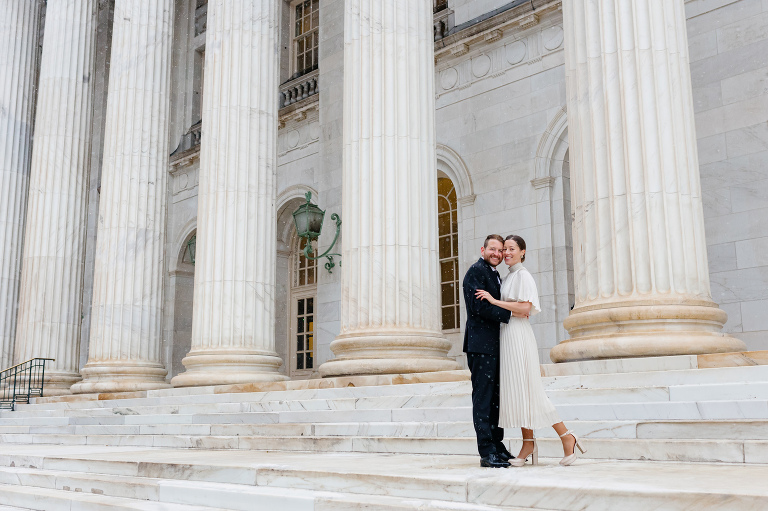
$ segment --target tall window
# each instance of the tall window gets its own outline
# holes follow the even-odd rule
[[[293,247],[292,268],[291,305],[291,376],[310,375],[315,368],[314,359],[314,321],[316,302],[316,291],[317,261],[307,259],[302,252],[306,246],[306,239],[296,238]]]
[[[438,215],[439,237],[439,251],[441,282],[442,308],[442,324],[443,330],[450,330],[460,328],[460,324],[458,272],[458,233],[457,198],[455,189],[450,179],[440,177],[438,181]]]
[[[302,0],[295,5],[295,11],[293,45],[295,58],[294,62],[295,68],[294,76],[299,76],[316,69],[318,64],[319,14],[319,0]]]

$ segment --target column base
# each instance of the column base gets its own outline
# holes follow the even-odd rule
[[[101,393],[113,393],[152,390],[171,387],[165,379],[167,372],[160,364],[141,364],[123,361],[89,363],[80,371],[84,379],[71,387],[72,394]]]
[[[45,373],[43,389],[43,397],[49,397],[65,395],[72,395],[71,386],[81,380],[80,373],[53,370],[47,369]],[[17,384],[17,389],[26,389],[27,378],[20,377]]]
[[[288,380],[288,377],[278,372],[283,360],[274,352],[247,350],[239,351],[229,349],[225,350],[206,350],[192,351],[181,361],[187,370],[170,380],[173,387],[182,387],[224,385],[259,382],[280,381]]]
[[[59,371],[50,371],[46,370],[44,381],[43,392],[43,397],[49,397],[65,395],[72,395],[71,387],[83,379],[79,373]]]
[[[573,310],[563,324],[572,337],[556,346],[550,351],[550,358],[554,363],[587,360],[720,353],[746,351],[746,345],[741,341],[720,331],[727,320],[727,314],[711,302],[702,301],[691,304],[685,303],[666,304],[640,303],[608,307],[592,307]]]
[[[320,376],[327,377],[362,375],[399,374],[457,370],[461,368],[459,363],[447,357],[452,344],[441,335],[429,332],[419,335],[412,331],[397,335],[389,333],[358,333],[341,335],[329,345],[336,358],[321,365],[319,369]]]

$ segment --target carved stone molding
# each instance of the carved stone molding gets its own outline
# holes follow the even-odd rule
[[[503,34],[513,30],[524,30],[534,27],[548,14],[561,11],[562,0],[554,0],[550,1],[540,0],[533,3],[536,7],[534,14],[526,4],[519,7],[510,9],[488,19],[470,26],[451,35],[437,41],[435,49],[435,61],[437,62],[448,57],[464,55],[478,45],[489,44],[499,40]]]
[[[465,43],[461,43],[452,47],[450,50],[450,54],[453,56],[460,56],[464,55],[469,52],[469,45]]]
[[[531,28],[539,23],[539,14],[531,14],[519,20],[519,28],[524,29]]]
[[[545,57],[563,51],[562,28],[557,17],[551,17],[535,28],[521,33],[519,31],[509,38],[499,37],[501,30],[489,32],[488,40],[492,40],[494,44],[486,43],[476,45],[466,57],[454,59],[436,67],[436,98],[457,90],[463,90],[482,80],[499,77],[520,66],[530,66],[542,62]]]

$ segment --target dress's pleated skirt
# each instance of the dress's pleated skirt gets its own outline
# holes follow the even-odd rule
[[[507,325],[502,324],[500,334],[500,406],[499,425],[504,428],[520,428],[535,429],[549,427],[561,421],[559,416],[546,394],[543,385],[535,337],[528,319],[512,317]]]

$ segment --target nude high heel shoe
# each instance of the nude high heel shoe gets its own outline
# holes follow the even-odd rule
[[[574,451],[571,455],[565,456],[559,463],[563,466],[568,466],[573,464],[576,460],[578,456],[576,452],[576,447],[583,454],[587,451],[580,445],[578,437],[569,430],[563,434],[559,436],[562,438],[568,435],[572,435],[575,441]]]
[[[534,448],[531,454],[532,458],[532,465],[538,465],[538,447],[534,439],[523,439],[523,442],[533,442]],[[524,466],[525,462],[527,461],[527,457],[525,458],[518,458],[510,459],[509,462],[513,467],[520,467]]]

